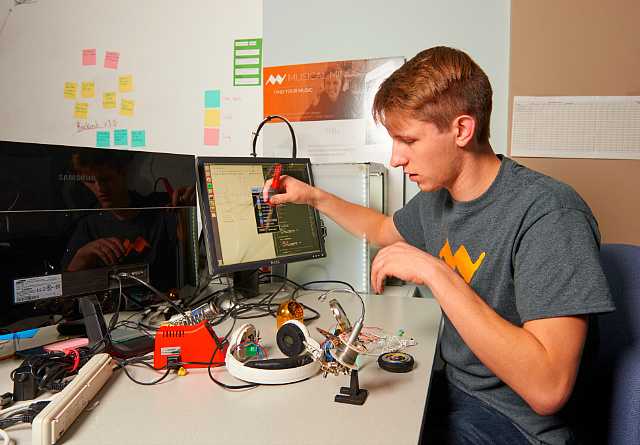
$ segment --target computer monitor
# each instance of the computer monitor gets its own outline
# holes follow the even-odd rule
[[[243,295],[248,296],[257,293],[257,274],[251,274],[254,270],[288,263],[318,258],[326,256],[319,214],[312,206],[288,203],[271,206],[262,198],[265,181],[272,178],[278,165],[281,175],[291,176],[310,185],[314,185],[310,160],[306,158],[212,157],[198,157],[199,194],[209,271],[212,275],[235,272],[235,287],[244,289]]]
[[[91,323],[105,324],[101,313],[115,312],[120,306],[120,282],[114,277],[129,273],[163,293],[181,293],[197,287],[197,222],[195,156],[190,155],[0,141],[0,280],[0,334],[13,333],[81,318],[78,297],[91,297],[93,303],[87,307],[93,313]],[[152,291],[135,279],[120,278],[131,307],[144,306],[158,300]],[[182,202],[172,207],[170,192],[191,187],[194,202]]]

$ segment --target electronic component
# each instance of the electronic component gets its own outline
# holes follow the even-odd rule
[[[364,325],[365,306],[364,302],[358,293],[350,289],[331,289],[318,297],[318,301],[324,301],[329,293],[336,291],[349,292],[358,297],[362,306],[362,314],[352,329],[350,323],[340,304],[335,299],[330,301],[332,312],[340,328],[343,332],[335,338],[325,337],[338,346],[330,351],[333,360],[327,363],[321,364],[325,377],[330,372],[337,376],[340,372],[351,375],[351,383],[349,387],[340,387],[340,394],[336,395],[334,401],[341,403],[346,403],[358,405],[363,405],[368,395],[368,391],[359,387],[357,366],[356,361],[359,354],[365,354],[366,350],[359,340],[359,335]]]
[[[303,308],[301,304],[293,300],[289,300],[282,303],[278,308],[276,314],[277,324],[277,328],[280,329],[285,322],[291,320],[297,320],[301,322],[303,321],[304,315]]]
[[[55,444],[97,393],[113,373],[112,358],[107,354],[97,354],[79,370],[78,374],[34,419],[32,425],[32,444],[50,445]]]
[[[185,314],[179,314],[173,317],[170,321],[171,324],[175,326],[196,325],[206,320],[212,321],[218,314],[218,312],[213,304],[210,302],[204,304],[193,310],[188,310],[183,313]]]
[[[389,372],[402,373],[411,371],[413,369],[414,361],[413,357],[409,354],[398,352],[390,352],[381,354],[378,358],[378,363],[381,368]]]
[[[159,369],[169,365],[170,359],[182,363],[183,368],[202,367],[207,367],[211,361],[217,366],[225,361],[226,344],[215,333],[208,321],[204,321],[194,326],[161,326],[155,337],[154,366]]]
[[[279,329],[276,336],[276,342],[281,352],[289,357],[300,355],[305,351],[305,346],[304,344],[309,334],[302,322],[297,320],[291,320],[283,324]]]
[[[94,293],[102,311],[91,310],[91,324],[99,325],[106,314],[116,312],[121,302],[146,307],[156,300],[155,292],[147,284],[165,294],[197,286],[198,272],[198,239],[197,206],[195,201],[183,202],[175,210],[180,219],[166,217],[166,206],[170,201],[168,194],[196,187],[195,155],[17,142],[1,140],[0,155],[4,167],[2,192],[0,198],[2,234],[0,258],[0,327],[10,332],[22,332],[44,325],[57,325],[59,331],[85,329],[83,322],[77,319],[84,315],[77,299]],[[99,256],[83,265],[81,270],[68,270],[75,254],[89,242],[108,248],[93,237],[98,226],[124,244],[125,250],[115,263]],[[125,223],[107,218],[103,205],[108,207],[128,205],[127,200],[136,207],[134,213],[139,216],[135,231],[130,231]],[[117,179],[117,191],[108,196],[92,193],[97,171],[108,171],[110,178]],[[145,353],[129,344],[118,345],[126,357]],[[96,338],[88,338],[92,346],[103,339],[107,332],[96,330]],[[129,288],[128,298],[120,300],[120,288]],[[164,176],[171,190],[165,188],[158,180]],[[29,341],[31,347],[40,346],[37,339]]]
[[[332,299],[329,303],[332,313],[334,317],[342,332],[351,332],[352,328],[351,324],[344,311],[342,307],[336,299]]]
[[[269,207],[265,201],[265,182],[273,177],[279,166],[281,174],[314,186],[310,158],[240,158],[224,156],[211,157],[198,157],[199,197],[208,268],[211,275],[233,272],[234,291],[245,298],[259,295],[258,269],[326,257],[319,213],[313,207],[303,204],[285,203]]]
[[[28,365],[28,359],[26,359],[16,371],[15,370],[12,376],[13,384],[13,401],[20,401],[35,399],[38,395],[39,391],[37,382]]]
[[[282,338],[294,331],[289,331],[289,325],[294,324],[299,332],[291,335],[291,344],[300,340],[304,346],[311,345],[313,350],[318,351],[317,355],[302,354],[289,357],[264,360],[249,360],[253,358],[242,352],[247,348],[238,348],[242,343],[256,340],[256,332],[254,326],[248,323],[242,326],[232,334],[226,356],[226,367],[230,374],[237,378],[251,383],[266,384],[283,384],[297,382],[311,377],[317,373],[320,369],[321,356],[319,344],[309,336],[309,332],[303,324],[296,320],[291,320],[282,325],[278,333],[285,327],[287,334],[280,334]],[[282,351],[285,355],[294,352],[292,348],[286,348]],[[301,334],[304,340],[298,339]],[[280,341],[277,346],[286,342]]]
[[[336,291],[342,291],[352,293],[358,297],[362,305],[362,314],[356,323],[353,328],[339,303],[335,299],[330,301],[330,305],[335,318],[343,331],[343,333],[338,336],[340,343],[332,353],[333,357],[342,365],[352,370],[357,369],[356,360],[358,355],[366,352],[366,350],[359,341],[358,337],[363,327],[365,310],[364,303],[358,293],[349,289],[332,289],[319,296],[318,301],[324,301],[329,293]]]

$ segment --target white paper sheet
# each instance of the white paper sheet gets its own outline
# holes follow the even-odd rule
[[[512,133],[511,156],[540,157],[585,158],[640,159],[640,96],[574,96],[538,97],[518,96],[514,98]]]

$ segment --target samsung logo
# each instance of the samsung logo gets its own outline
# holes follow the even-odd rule
[[[59,174],[59,181],[73,181],[92,182],[96,181],[96,177],[93,175],[73,175]]]

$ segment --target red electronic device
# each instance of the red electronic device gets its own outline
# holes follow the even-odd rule
[[[170,357],[181,363],[190,363],[182,365],[184,368],[207,367],[209,363],[213,362],[212,366],[218,366],[224,363],[228,343],[217,336],[208,321],[204,321],[196,325],[178,326],[161,326],[155,337],[154,367],[159,368],[166,366]],[[215,355],[212,361],[214,351]]]

